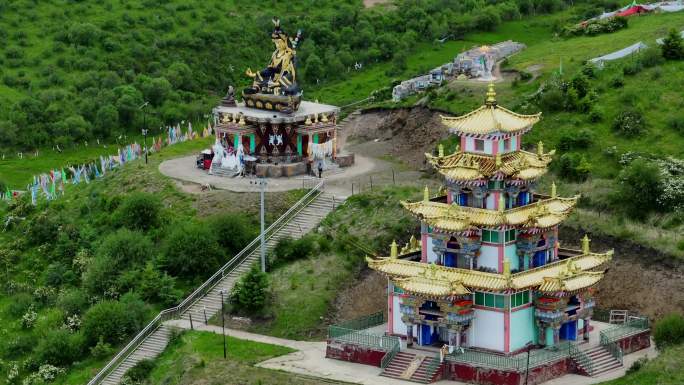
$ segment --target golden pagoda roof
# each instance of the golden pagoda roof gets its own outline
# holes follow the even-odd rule
[[[501,211],[461,206],[453,204],[429,201],[409,202],[402,201],[401,204],[414,215],[431,226],[449,232],[458,232],[481,226],[489,227],[510,226],[525,228],[546,228],[554,226],[566,219],[576,204],[579,196],[569,198],[555,197],[538,201],[527,205]]]
[[[533,288],[543,291],[569,291],[578,290],[593,285],[603,277],[602,272],[592,272],[588,270],[598,267],[612,259],[613,250],[603,253],[585,253],[540,267],[509,275],[485,272],[437,265],[392,258],[367,259],[369,267],[391,278],[399,287],[413,293],[435,296],[445,293],[457,292],[458,284],[462,285],[465,290],[472,289],[492,291],[519,290]]]
[[[459,282],[451,282],[447,280],[430,278],[423,276],[413,276],[415,277],[398,278],[392,281],[394,284],[406,292],[409,293],[432,297],[438,297],[457,296],[472,293]]]
[[[545,174],[556,150],[540,155],[525,151],[518,151],[506,153],[498,156],[460,152],[445,156],[435,156],[426,153],[426,159],[437,171],[448,179],[454,181],[465,181],[489,178],[499,173],[506,177],[510,177],[525,180],[535,179]]]

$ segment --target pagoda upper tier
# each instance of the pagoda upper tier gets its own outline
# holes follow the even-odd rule
[[[493,84],[489,84],[485,105],[465,115],[457,117],[448,117],[442,116],[442,121],[449,129],[454,134],[469,136],[477,136],[498,135],[503,136],[517,134],[522,134],[528,131],[540,120],[541,113],[530,115],[519,114],[511,111],[498,105]]]
[[[563,198],[554,196],[549,199],[545,199],[526,205],[504,210],[492,210],[425,200],[418,202],[401,202],[403,206],[419,219],[438,231],[452,233],[473,230],[477,230],[481,227],[493,228],[504,227],[511,227],[520,229],[549,228],[557,225],[567,218],[574,208],[579,197]],[[505,203],[500,203],[499,207],[505,207]]]

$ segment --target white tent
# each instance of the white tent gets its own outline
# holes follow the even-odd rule
[[[601,69],[606,61],[611,61],[623,58],[630,55],[638,52],[648,47],[645,43],[641,42],[637,43],[617,51],[595,58],[589,60],[589,62],[595,64]]]

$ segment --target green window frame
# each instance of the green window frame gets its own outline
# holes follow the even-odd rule
[[[519,292],[511,295],[511,308],[515,307],[522,306],[529,303],[530,302],[529,291],[522,291],[524,292]]]
[[[487,186],[489,190],[498,190],[503,189],[504,181],[500,180],[489,180]]]
[[[500,232],[499,231],[491,230],[482,230],[482,241],[485,242],[495,243],[499,243],[501,238],[500,236]]]
[[[506,231],[505,232],[505,242],[511,242],[516,240],[516,231],[515,229],[511,229]]]
[[[494,294],[490,293],[476,292],[475,291],[474,300],[475,305],[485,306],[486,307],[503,309],[505,306],[505,299],[503,295]]]

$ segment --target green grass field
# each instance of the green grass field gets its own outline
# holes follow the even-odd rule
[[[601,383],[603,385],[679,385],[684,383],[684,345],[680,345],[674,347],[668,348],[661,352],[658,357],[645,363],[639,370],[635,372],[614,380]]]

